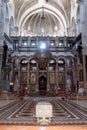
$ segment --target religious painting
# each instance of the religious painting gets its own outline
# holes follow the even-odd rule
[[[58,76],[58,80],[59,84],[63,84],[64,82],[64,74],[63,73],[59,73]]]
[[[50,72],[49,75],[49,80],[50,84],[55,84],[55,73],[54,72]]]
[[[27,73],[23,72],[21,74],[21,83],[26,84],[27,84]]]
[[[30,75],[30,83],[32,84],[36,84],[36,73],[34,72],[33,71]]]

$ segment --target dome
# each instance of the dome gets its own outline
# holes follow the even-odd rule
[[[43,35],[48,36],[46,35],[50,36],[54,36],[58,35],[59,36],[63,36],[64,34],[64,29],[63,25],[59,19],[54,15],[49,12],[46,8],[42,7],[43,8],[40,8],[39,12],[37,12],[31,15],[25,22],[22,27],[22,31],[21,29],[22,35],[32,35],[34,36],[39,35],[39,36]]]

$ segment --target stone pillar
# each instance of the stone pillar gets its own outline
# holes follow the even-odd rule
[[[83,74],[84,78],[84,82],[86,82],[86,66],[85,55],[83,53],[83,64],[84,76]]]
[[[67,74],[68,68],[67,63],[65,63],[65,90],[67,87]]]
[[[47,90],[49,93],[50,89],[49,80],[49,65],[48,63],[47,70]]]
[[[73,85],[75,85],[75,89],[77,92],[77,87],[78,75],[76,70],[74,58],[72,61],[72,72],[73,76],[72,74],[73,78]]]
[[[20,68],[20,64],[19,65],[18,68],[18,92],[21,86],[20,85],[20,78],[21,74],[19,73],[21,73]],[[19,64],[20,63],[20,58],[19,57]]]
[[[87,48],[84,48],[83,51],[83,72],[84,76],[83,74],[84,78],[84,83],[85,93],[87,93],[87,76],[86,63],[86,58],[85,58],[87,55]]]
[[[36,86],[36,90],[34,91],[38,92],[39,90],[39,86],[38,82],[39,78],[39,73],[38,62],[37,64],[37,72],[36,83],[37,81]]]
[[[64,45],[65,47],[67,43],[67,39],[65,35],[64,37]]]
[[[0,1],[0,47],[4,46],[3,45],[4,35],[4,2],[1,0]]]
[[[30,37],[28,37],[28,42],[27,40],[28,44],[28,53],[30,50]]]
[[[29,59],[28,62],[28,67],[27,79],[27,86],[29,91],[29,73],[30,69],[29,68],[30,68],[29,63]]]
[[[2,91],[2,76],[1,78],[2,72],[2,55],[3,49],[0,45],[0,94]]]
[[[2,64],[2,58],[3,52],[3,48],[4,34],[4,5],[5,3],[1,0],[0,1],[0,94],[2,91],[2,84],[1,80],[2,80],[1,76],[2,70],[1,72]]]
[[[80,5],[82,10],[81,11],[83,11],[81,12],[81,16],[80,17],[81,17],[82,46],[83,46],[83,55],[85,56],[85,55],[87,55],[87,51],[84,51],[87,50],[87,0],[81,0]],[[85,81],[86,79],[85,79],[85,75],[86,75],[85,69],[83,68],[84,71],[84,88],[85,88],[85,92],[87,92],[87,81]],[[83,63],[83,66],[85,63]],[[85,60],[85,59],[82,59]],[[85,54],[84,53],[85,52]],[[84,57],[83,57],[84,58]]]
[[[82,41],[83,49],[86,48],[87,48],[87,0],[83,0],[85,1],[81,2],[81,8],[82,6],[81,10],[82,8],[81,12],[82,10],[81,17],[81,27],[82,37]]]
[[[58,93],[58,61],[56,59],[56,93]]]

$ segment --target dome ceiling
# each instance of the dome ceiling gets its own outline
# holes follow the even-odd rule
[[[52,35],[52,36],[56,35],[60,36],[67,35],[67,29],[66,29],[69,23],[69,11],[71,11],[66,9],[70,9],[71,0],[48,0],[48,3],[47,0],[41,0],[43,3],[44,4],[39,4],[38,2],[39,0],[14,0],[15,10],[15,18],[17,19],[16,24],[16,26],[19,26],[19,33],[22,35]]]
[[[43,9],[42,7],[42,12],[40,11],[34,14],[33,14],[26,20],[25,21],[23,24],[22,29],[26,31],[21,32],[23,33],[23,35],[31,34],[29,35],[38,35],[36,34],[41,35],[52,35],[50,34],[54,35],[58,34],[63,35],[64,29],[63,23],[61,23],[60,19],[57,19],[54,15],[50,13],[45,11],[43,14]]]

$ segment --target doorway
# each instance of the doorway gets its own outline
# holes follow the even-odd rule
[[[45,95],[47,90],[47,78],[46,77],[42,75],[39,79],[39,91],[41,95]]]

